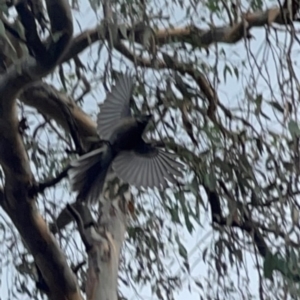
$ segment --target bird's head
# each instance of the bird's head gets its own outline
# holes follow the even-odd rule
[[[141,115],[136,117],[136,121],[138,126],[142,133],[145,130],[149,122],[152,118],[153,117],[150,113],[149,115]]]
[[[154,116],[151,114],[147,115],[143,115],[136,117],[136,119],[137,123],[142,124],[145,126],[147,125],[152,118]]]

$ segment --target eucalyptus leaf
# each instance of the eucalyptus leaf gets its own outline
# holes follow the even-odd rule
[[[292,120],[288,123],[288,128],[292,137],[295,138],[300,136],[300,130],[298,125],[296,121]]]

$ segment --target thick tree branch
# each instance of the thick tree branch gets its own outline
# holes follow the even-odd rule
[[[26,87],[30,83],[34,82],[48,74],[58,63],[66,49],[67,49],[73,33],[73,29],[71,12],[67,10],[68,6],[68,2],[64,0],[59,1],[50,1],[48,6],[52,14],[49,15],[53,29],[51,41],[47,51],[47,59],[43,60],[37,60],[31,57],[27,57],[13,65],[11,65],[6,74],[0,78],[0,91],[2,95],[6,95],[6,99],[4,108],[3,106],[4,111],[14,104],[13,102],[21,89]],[[64,13],[66,17],[62,17]],[[60,15],[60,19],[56,18]]]
[[[165,29],[160,29],[155,33],[158,45],[163,45],[173,41],[180,42],[184,42],[198,48],[207,47],[213,43],[219,43],[221,42],[229,44],[237,43],[240,40],[244,38],[250,38],[249,30],[253,27],[258,27],[269,26],[274,23],[285,25],[290,23],[286,21],[289,17],[288,11],[285,8],[282,13],[279,7],[264,11],[252,12],[242,15],[242,21],[231,26],[216,27],[209,29],[201,29],[193,25],[181,28]],[[292,18],[292,20],[297,21]]]
[[[76,124],[76,135],[80,139],[87,150],[89,150],[92,143],[90,140],[91,137],[97,137],[96,126],[95,122],[77,106],[73,100],[65,94],[58,91],[52,86],[40,81],[39,81],[26,89],[19,98],[25,104],[35,108],[42,114],[56,121],[59,125],[63,127],[66,132],[70,132],[70,123],[73,122]],[[67,117],[63,112],[67,110],[69,114]]]
[[[126,220],[127,208],[126,203],[131,200],[132,196],[130,192],[124,192],[123,186],[116,182],[114,186],[110,191],[106,191],[100,200],[101,204],[99,208],[99,219],[96,225],[88,208],[80,203],[75,203],[66,207],[61,213],[56,222],[52,227],[53,233],[62,228],[74,218],[78,226],[79,231],[88,255],[88,266],[86,286],[87,299],[96,299],[117,299],[117,293],[119,258],[121,249],[124,241],[126,229]]]
[[[127,193],[120,195],[116,194],[112,197],[105,197],[102,201],[102,205],[99,212],[100,217],[97,226],[90,226],[85,228],[84,233],[85,239],[88,240],[91,247],[88,252],[88,264],[86,288],[87,298],[90,299],[106,299],[117,300],[118,274],[120,254],[121,249],[124,242],[126,230],[126,216],[127,212],[125,208],[127,202],[131,199],[132,195]]]
[[[287,24],[286,18],[289,17],[288,12],[285,8],[282,13],[279,7],[276,7],[268,10],[248,13],[244,15],[242,21],[231,26],[227,26],[204,29],[199,28],[193,25],[184,27],[175,28],[159,29],[153,32],[155,38],[156,46],[161,46],[168,43],[177,42],[175,43],[183,42],[187,43],[197,48],[206,48],[213,43],[219,43],[221,42],[230,44],[237,43],[240,39],[252,37],[251,36],[248,31],[253,27],[259,27],[270,26],[273,22],[282,25]],[[65,54],[62,61],[66,61],[74,57],[83,51],[92,44],[98,41],[104,41],[108,36],[106,29],[103,24],[90,30],[85,31],[73,39],[69,49]],[[150,30],[148,26],[138,26],[134,28],[128,28],[126,31],[126,36],[129,36],[133,32],[136,43],[142,43],[144,34],[146,30]],[[119,40],[125,39],[124,35],[119,29]],[[297,21],[293,16],[292,20]]]
[[[5,196],[3,207],[12,220],[34,258],[45,281],[50,290],[50,298],[55,299],[82,299],[73,272],[68,266],[65,257],[37,209],[35,203],[35,199],[28,194],[29,190],[35,183],[30,168],[28,157],[18,130],[18,125],[16,98],[22,89],[46,75],[56,66],[68,45],[73,33],[71,11],[67,0],[47,1],[47,6],[52,28],[52,39],[47,49],[48,61],[27,57],[11,66],[0,79],[0,163],[3,168],[5,176],[4,192]]]
[[[86,49],[91,45],[96,42],[100,41],[104,41],[104,37],[102,33],[102,26],[100,25],[91,30],[87,30],[75,37],[73,39],[70,44],[70,46],[68,50],[63,57],[63,61],[67,61],[73,58]]]
[[[55,67],[61,56],[58,52],[53,56],[52,65],[47,62],[45,66],[43,61],[38,61],[30,57],[25,58],[10,67],[5,74],[0,77],[0,109],[1,119],[0,126],[2,135],[0,138],[1,143],[0,154],[0,162],[6,172],[5,176],[9,176],[9,169],[14,169],[17,164],[13,163],[17,161],[10,156],[19,155],[18,160],[20,161],[19,168],[20,173],[24,173],[30,177],[31,177],[27,157],[20,138],[17,133],[17,128],[18,124],[16,114],[16,98],[22,88],[46,75]],[[69,18],[70,12],[66,9],[67,5],[61,13],[65,12],[66,14],[65,23],[62,18],[61,22],[69,31],[64,30],[62,36],[56,41],[52,41],[52,44],[59,42],[62,47],[62,39],[64,42],[64,46],[67,47],[72,35],[72,19]],[[7,151],[7,147],[12,147],[15,151]],[[8,143],[10,139],[15,141],[11,143]],[[64,3],[68,1],[60,1]]]
[[[28,4],[24,2],[25,3],[20,3],[16,5],[16,9],[17,11],[24,28],[26,41],[26,45],[27,45],[29,50],[34,56],[40,60],[42,60],[46,59],[46,48],[44,44],[42,42],[38,34],[37,29],[35,18],[33,14],[29,9]]]
[[[71,11],[69,8],[69,4],[67,0],[54,1],[52,0],[46,0],[46,5],[51,26],[52,40],[48,48],[47,52],[49,55],[47,62],[49,65],[53,64],[57,65],[58,59],[62,59],[63,55],[68,48],[69,42],[73,31],[72,16]]]

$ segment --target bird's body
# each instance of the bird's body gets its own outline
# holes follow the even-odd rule
[[[123,119],[121,123],[117,126],[109,139],[109,141],[113,149],[118,152],[121,151],[129,151],[137,147],[142,141],[142,135],[146,126],[152,115],[146,115],[143,123],[137,122],[136,118],[130,117]]]
[[[80,200],[95,204],[102,191],[107,173],[111,166],[117,176],[124,181],[137,187],[153,187],[164,188],[168,185],[166,179],[174,183],[176,181],[173,175],[181,176],[181,172],[178,170],[182,165],[175,160],[175,156],[160,149],[152,146],[143,140],[142,135],[152,116],[150,115],[144,115],[136,117],[131,116],[129,105],[133,87],[133,78],[127,74],[120,77],[102,105],[97,121],[98,125],[98,132],[101,138],[106,141],[104,146],[82,156],[76,161],[72,162],[69,173],[73,190],[78,191]]]

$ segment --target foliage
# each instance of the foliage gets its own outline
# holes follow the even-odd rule
[[[174,299],[178,291],[189,290],[202,299],[285,299],[299,298],[299,205],[298,201],[299,187],[299,82],[297,24],[293,27],[275,22],[259,29],[251,29],[251,37],[247,27],[239,39],[218,39],[218,28],[240,23],[242,13],[253,13],[266,10],[268,3],[261,1],[244,1],[238,6],[228,1],[156,1],[117,0],[111,4],[122,23],[120,29],[123,39],[122,46],[110,39],[93,43],[77,58],[59,66],[47,80],[59,90],[65,92],[94,119],[98,105],[104,98],[104,91],[116,74],[129,68],[137,73],[137,85],[133,107],[136,112],[151,110],[155,116],[155,123],[149,130],[148,139],[164,142],[167,147],[176,152],[187,166],[184,180],[178,186],[162,191],[135,191],[134,213],[130,220],[120,268],[120,294],[129,298],[135,291],[136,297],[149,293],[158,299]],[[20,118],[26,118],[29,128],[22,134],[36,179],[40,182],[56,176],[75,155],[70,154],[74,147],[70,136],[52,120],[40,114],[20,101]],[[16,271],[10,277],[8,287],[11,299],[18,293],[38,299],[42,297],[39,291],[31,291],[26,286],[33,283],[32,258],[23,247],[15,230],[5,216],[0,226],[2,241],[0,251],[3,255],[0,261],[2,267],[13,263]],[[67,203],[75,199],[75,195],[70,193],[68,181],[64,180],[58,185],[39,196],[39,207],[48,221],[52,223]],[[74,225],[68,225],[57,237],[70,262],[75,266],[86,257]],[[101,1],[91,1],[73,2],[75,18],[83,29],[91,28],[91,15],[98,26],[103,20]],[[206,47],[198,35],[187,32],[191,23],[204,33],[214,32],[217,40]],[[127,28],[136,27],[143,23],[142,37],[138,43]],[[0,39],[6,39],[3,25],[0,20]],[[85,277],[84,268],[78,274],[83,282]],[[89,3],[91,11],[85,15]],[[4,256],[7,248],[10,255]],[[143,288],[142,295],[137,291]]]

